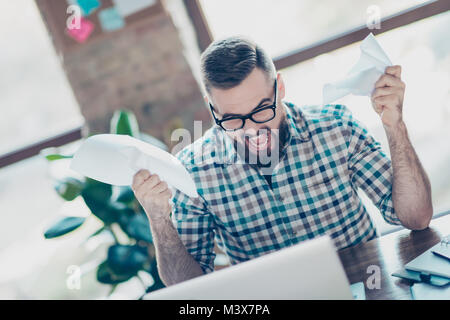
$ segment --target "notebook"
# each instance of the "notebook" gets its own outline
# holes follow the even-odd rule
[[[415,271],[427,274],[441,276],[441,277],[450,278],[450,262],[449,260],[438,255],[432,252],[440,252],[444,250],[444,253],[448,250],[446,237],[444,240],[434,246],[430,249],[425,252],[405,265],[405,269],[412,271]]]
[[[412,271],[404,269],[406,268],[402,268],[392,273],[392,276],[396,276],[397,277],[415,282],[424,282],[424,281],[432,285],[437,286],[445,286],[449,284],[450,284],[450,278],[442,277],[435,275],[425,275],[420,272]]]
[[[448,259],[450,263],[450,236],[446,236],[441,242],[441,245],[434,249],[432,252],[440,257]]]

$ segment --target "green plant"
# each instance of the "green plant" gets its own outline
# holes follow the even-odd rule
[[[65,201],[71,201],[81,196],[92,214],[103,222],[103,226],[89,237],[95,236],[103,232],[108,232],[114,237],[114,243],[108,248],[107,257],[97,268],[97,280],[102,283],[112,285],[114,290],[115,286],[134,277],[138,276],[138,272],[145,271],[153,277],[154,283],[151,287],[145,288],[146,293],[164,287],[157,270],[155,253],[148,219],[143,209],[135,197],[133,192],[129,186],[123,187],[112,186],[86,177],[83,181],[73,177],[66,177],[55,182],[55,190]],[[117,110],[111,120],[111,133],[130,135],[167,150],[166,145],[155,138],[140,132],[134,114],[126,110]],[[49,239],[62,236],[77,229],[85,222],[86,218],[65,216],[58,219],[44,232],[45,238]],[[47,160],[52,161],[70,158],[73,156],[55,154],[46,155]],[[116,234],[117,228],[120,228],[127,237],[126,243],[120,243]]]

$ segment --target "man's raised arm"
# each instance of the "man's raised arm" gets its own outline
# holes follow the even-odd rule
[[[132,187],[136,197],[144,209],[150,222],[151,230],[156,251],[156,255],[159,274],[165,285],[168,286],[203,275],[202,269],[197,261],[188,252],[181,240],[170,218],[171,207],[169,201],[172,195],[166,183],[160,180],[156,174],[151,175],[147,170],[141,170],[134,175]]]
[[[410,229],[423,229],[427,227],[432,217],[433,212],[431,196],[431,186],[428,178],[408,137],[406,126],[403,121],[402,114],[403,100],[405,89],[405,85],[401,78],[401,66],[387,67],[384,75],[382,75],[375,85],[375,90],[372,96],[372,103],[375,110],[381,117],[387,136],[390,148],[393,173],[393,177],[392,198],[396,214],[404,226]]]

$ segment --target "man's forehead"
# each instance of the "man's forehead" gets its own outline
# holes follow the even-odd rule
[[[239,85],[230,89],[222,89],[212,88],[210,94],[211,103],[220,114],[230,113],[243,114],[250,112],[255,107],[265,98],[271,98],[273,91],[273,86],[270,85],[269,82],[264,74],[260,77],[252,73]]]
[[[259,104],[261,100],[270,97],[267,93],[267,90],[260,92],[247,92],[242,95],[232,95],[227,93],[223,94],[213,95],[213,105],[217,112],[222,114],[227,113],[242,113],[244,114],[251,111],[255,107]]]

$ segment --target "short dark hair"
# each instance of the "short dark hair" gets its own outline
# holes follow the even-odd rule
[[[259,46],[252,41],[246,38],[234,36],[212,42],[208,47],[201,55],[201,69],[203,81],[206,90],[209,92],[211,88],[227,89],[232,88],[240,84],[256,67],[267,73],[268,79],[275,79],[276,74],[275,67],[272,60],[266,52]]]

